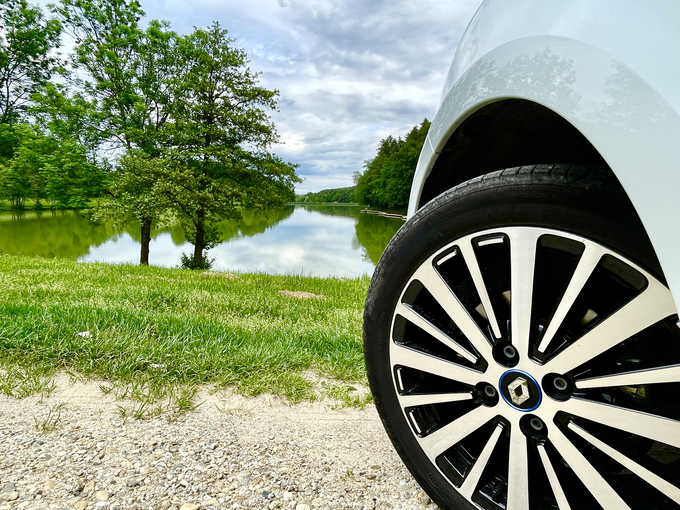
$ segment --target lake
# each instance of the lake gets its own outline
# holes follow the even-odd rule
[[[297,274],[317,276],[354,277],[372,274],[376,264],[390,239],[403,224],[403,220],[360,212],[359,206],[292,206],[263,212],[244,210],[241,219],[220,222],[221,243],[207,253],[210,258],[214,258],[213,270],[244,272],[264,272],[272,274]],[[74,211],[0,212],[0,253],[38,255],[44,257],[72,258],[82,262],[139,263],[140,235],[138,224],[132,224],[122,232],[115,231],[110,223],[102,222],[91,222],[84,213]],[[171,225],[153,231],[149,259],[151,266],[178,267],[182,253],[193,253],[193,245],[189,244],[178,226]]]

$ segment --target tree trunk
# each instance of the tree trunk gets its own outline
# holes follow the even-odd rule
[[[150,218],[144,217],[141,223],[141,246],[140,261],[140,265],[149,265],[149,248],[151,237],[151,233],[152,221]]]
[[[203,210],[199,210],[197,214],[196,231],[194,254],[193,258],[194,260],[194,268],[200,267],[202,260],[203,251],[205,247],[205,233],[204,229],[205,225],[205,215]]]

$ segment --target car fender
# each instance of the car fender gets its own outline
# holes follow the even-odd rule
[[[676,254],[680,251],[680,221],[680,201],[677,197],[678,169],[680,162],[680,116],[672,104],[628,65],[608,52],[588,43],[567,37],[550,35],[524,37],[506,42],[485,54],[469,65],[461,66],[461,60],[469,60],[469,55],[459,50],[450,75],[465,68],[446,93],[430,129],[417,166],[409,203],[409,218],[416,211],[424,183],[442,149],[451,135],[467,117],[482,107],[494,102],[512,98],[532,101],[552,110],[573,125],[598,151],[617,176],[637,211],[653,244],[671,290],[676,295],[680,295],[680,264],[675,263]]]

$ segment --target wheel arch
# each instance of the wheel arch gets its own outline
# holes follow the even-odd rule
[[[557,36],[533,36],[507,42],[478,58],[456,81],[446,94],[434,119],[416,169],[409,204],[409,217],[433,197],[462,182],[487,172],[520,165],[546,163],[592,163],[609,169],[621,184],[638,214],[651,240],[672,291],[677,295],[680,291],[680,266],[675,260],[680,249],[680,223],[667,220],[680,217],[680,204],[675,189],[680,183],[680,143],[680,116],[670,103],[628,65],[604,50],[576,40]],[[490,138],[471,143],[470,132],[486,133]],[[513,119],[523,124],[536,122],[536,128],[518,129],[513,126]]]
[[[595,147],[569,122],[548,108],[529,100],[508,98],[485,105],[469,115],[450,136],[440,151],[428,176],[423,184],[418,203],[418,209],[443,192],[470,179],[498,170],[525,165],[563,163],[598,165],[615,175]]]

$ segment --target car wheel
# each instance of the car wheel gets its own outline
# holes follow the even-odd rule
[[[680,502],[680,334],[675,306],[647,236],[620,185],[602,169],[582,166],[541,165],[498,171],[460,185],[427,204],[404,225],[387,248],[374,273],[367,298],[364,325],[364,347],[369,381],[380,415],[393,444],[412,474],[440,508],[501,510],[554,509],[675,509]]]

